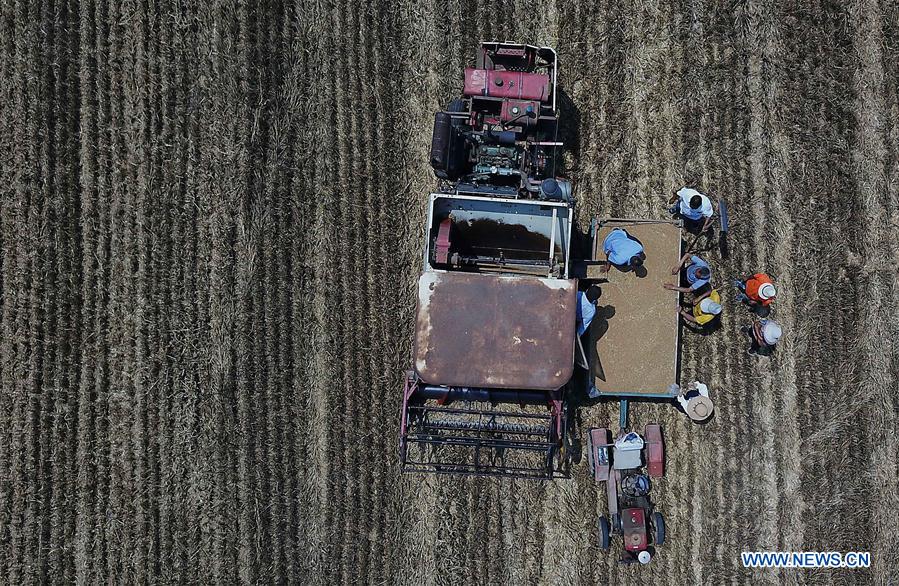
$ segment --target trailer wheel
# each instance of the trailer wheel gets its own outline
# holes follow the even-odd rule
[[[659,546],[663,545],[666,536],[664,518],[660,512],[653,512],[653,521],[655,532],[655,545]]]
[[[610,546],[611,532],[609,521],[604,515],[599,517],[598,524],[598,531],[600,546],[602,550],[608,550]]]

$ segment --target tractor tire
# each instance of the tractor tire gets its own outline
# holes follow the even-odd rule
[[[660,546],[664,544],[666,535],[664,518],[660,512],[657,511],[653,513],[654,537],[656,546]]]
[[[598,524],[598,531],[599,543],[602,550],[607,550],[610,548],[611,534],[611,528],[608,519],[603,515],[599,517]]]
[[[451,101],[447,106],[446,111],[456,113],[465,111],[465,103],[463,99],[459,98]]]

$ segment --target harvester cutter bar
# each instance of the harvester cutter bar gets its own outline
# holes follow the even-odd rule
[[[480,447],[492,449],[502,448],[506,448],[535,451],[545,451],[555,445],[550,442],[541,442],[522,440],[506,440],[498,439],[485,441],[483,438],[476,438],[461,436],[441,436],[437,439],[424,435],[410,435],[407,439],[413,443],[436,445],[446,445]]]
[[[405,467],[406,472],[424,472],[440,474],[451,474],[484,477],[489,476],[500,476],[513,478],[534,479],[547,479],[552,477],[543,467],[539,469],[526,467],[506,466],[477,466],[470,464],[443,464],[439,465],[424,463],[408,462]]]
[[[504,417],[519,418],[550,421],[553,417],[548,414],[510,412],[506,411],[484,411],[476,409],[436,407],[431,407],[423,405],[407,405],[408,412],[417,411],[424,411],[442,414],[480,415],[488,417]]]

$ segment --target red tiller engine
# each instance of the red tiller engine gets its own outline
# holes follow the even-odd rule
[[[629,551],[641,551],[647,548],[648,544],[645,512],[643,508],[627,508],[622,511],[621,518],[625,549]]]

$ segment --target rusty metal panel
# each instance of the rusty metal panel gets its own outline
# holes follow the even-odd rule
[[[645,426],[644,435],[646,442],[646,462],[648,474],[655,478],[662,477],[664,473],[664,445],[661,432],[661,427],[657,424],[649,424]]]
[[[549,390],[558,389],[569,380],[573,372],[576,310],[576,281],[525,276],[506,276],[472,273],[427,271],[420,276],[415,343],[415,370],[426,383],[454,386]]]

